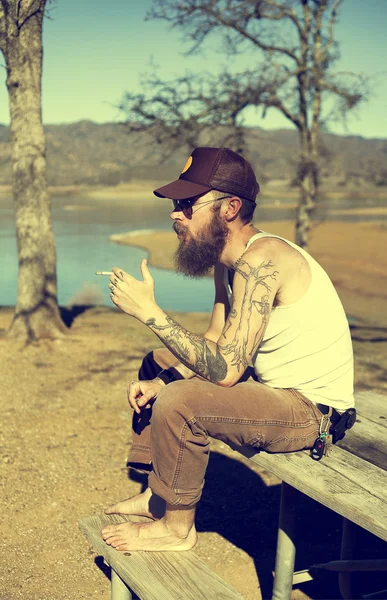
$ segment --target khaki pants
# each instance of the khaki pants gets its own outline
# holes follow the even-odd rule
[[[312,447],[318,434],[320,421],[322,415],[315,405],[296,390],[271,388],[248,376],[253,372],[249,370],[235,386],[225,388],[197,377],[173,382],[163,388],[152,408],[133,415],[132,445],[127,465],[149,473],[148,486],[169,504],[192,507],[200,500],[210,451],[210,436],[235,446],[251,447],[271,453],[289,452]],[[156,362],[151,351],[144,359],[139,372],[139,379],[153,379],[165,364],[161,365]]]

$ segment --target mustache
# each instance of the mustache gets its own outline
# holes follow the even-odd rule
[[[185,229],[185,228],[180,226],[180,225],[175,222],[172,227],[176,234],[179,234],[184,233]]]

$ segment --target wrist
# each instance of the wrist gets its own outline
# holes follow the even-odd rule
[[[165,312],[159,307],[157,303],[155,303],[151,306],[146,308],[146,309],[141,316],[140,321],[144,324],[152,329],[152,325],[154,325],[157,319],[159,320],[165,318]]]
[[[174,381],[184,379],[183,375],[182,375],[173,367],[169,367],[171,368],[161,370],[156,377],[160,380],[166,385]]]

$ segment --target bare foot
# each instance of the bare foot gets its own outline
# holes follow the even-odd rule
[[[186,536],[182,537],[169,529],[163,519],[153,522],[140,524],[128,522],[106,526],[102,531],[102,536],[106,543],[120,551],[184,551],[192,549],[197,541],[197,534],[194,524],[189,530]]]
[[[151,488],[147,488],[144,492],[135,496],[112,505],[104,510],[105,514],[120,514],[144,516],[154,519],[160,519],[164,514],[166,505],[164,500],[152,492]]]

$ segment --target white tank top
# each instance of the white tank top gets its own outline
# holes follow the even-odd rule
[[[354,406],[353,385],[353,352],[349,326],[342,304],[332,283],[324,269],[304,250],[295,244],[283,238],[264,232],[251,236],[244,251],[257,239],[264,237],[272,237],[282,240],[301,253],[310,266],[312,277],[310,285],[303,297],[293,304],[273,308],[253,366],[259,381],[271,387],[280,388],[292,388],[298,390],[313,402],[329,405],[342,411]],[[228,268],[224,269],[224,281],[231,307],[233,300]]]

